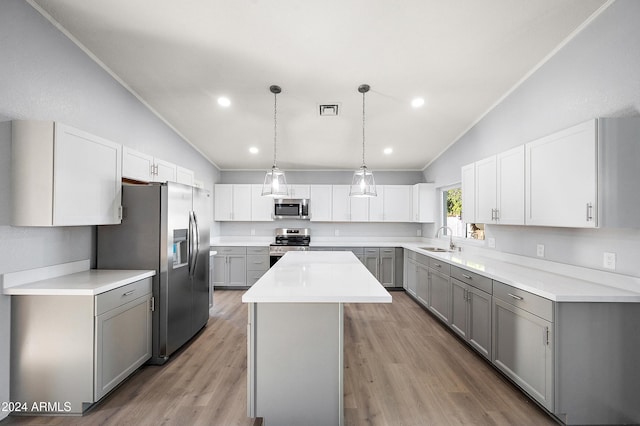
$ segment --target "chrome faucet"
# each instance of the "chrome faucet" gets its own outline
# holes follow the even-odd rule
[[[435,237],[437,240],[440,230],[446,229],[447,230],[447,234],[449,237],[449,246],[450,250],[454,250],[455,248],[455,246],[453,242],[452,237],[453,232],[451,228],[447,226],[442,226],[436,231],[435,236]]]

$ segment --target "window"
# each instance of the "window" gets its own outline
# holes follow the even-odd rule
[[[454,237],[466,238],[480,240],[484,240],[484,224],[466,223],[462,222],[462,190],[460,186],[455,186],[443,190],[443,217],[442,223],[451,229]]]

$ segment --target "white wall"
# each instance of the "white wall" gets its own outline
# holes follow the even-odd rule
[[[9,226],[10,192],[11,125],[8,121],[14,119],[38,119],[59,121],[195,170],[196,179],[203,181],[209,190],[219,178],[219,171],[167,126],[36,11],[23,0],[3,0],[0,4],[0,117],[0,274],[8,272],[85,259],[94,259],[95,227],[39,228],[19,228]],[[0,401],[9,401],[9,359],[10,297],[0,296]],[[7,412],[0,412],[0,419],[6,416]]]
[[[640,17],[640,2],[629,0],[617,0],[555,55],[425,170],[425,179],[442,186],[460,181],[460,167],[464,165],[575,124],[597,117],[638,116],[640,109],[640,28],[637,24]],[[640,219],[637,224],[623,229],[609,228],[589,230],[536,227],[486,225],[486,235],[496,239],[496,250],[535,258],[536,244],[544,244],[547,260],[598,269],[602,269],[603,252],[608,251],[617,253],[617,272],[640,277],[638,262],[640,258]],[[640,165],[640,135],[620,150],[633,157],[632,164]],[[629,186],[637,192],[637,183]],[[640,211],[640,206],[635,206],[635,211]],[[560,186],[558,190],[570,190]]]

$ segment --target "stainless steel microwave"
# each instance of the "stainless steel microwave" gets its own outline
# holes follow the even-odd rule
[[[307,220],[310,219],[309,207],[310,203],[310,199],[274,199],[274,211],[272,217],[275,219],[303,219]]]

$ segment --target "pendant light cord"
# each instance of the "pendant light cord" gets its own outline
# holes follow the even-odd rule
[[[277,154],[276,156],[277,142],[277,93],[274,93],[274,155],[273,168],[276,168],[276,162]]]
[[[362,123],[362,137],[363,141],[362,146],[362,167],[366,167],[365,164],[365,93],[363,90],[362,95],[362,110],[363,114]]]

